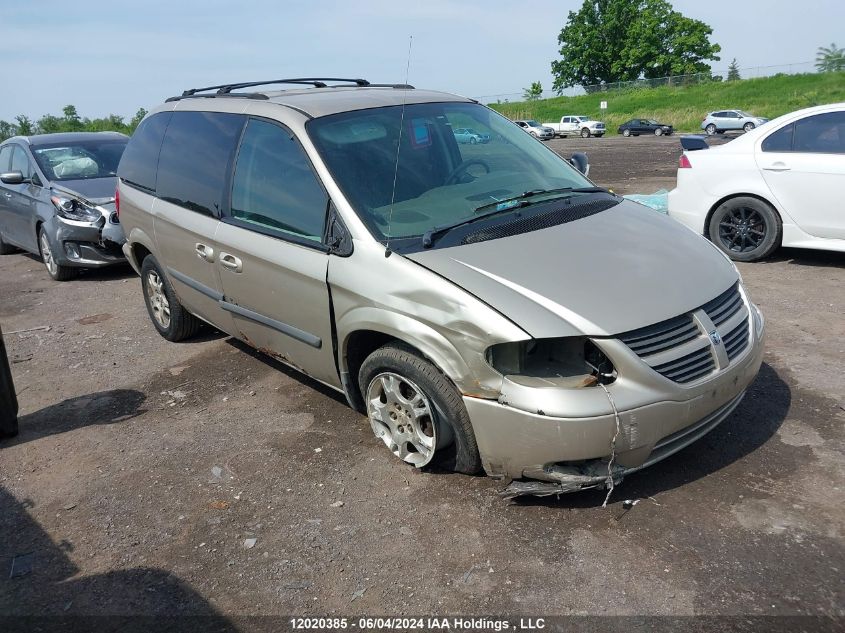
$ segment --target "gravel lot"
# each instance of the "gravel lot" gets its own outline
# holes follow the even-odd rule
[[[147,319],[137,278],[129,268],[89,274],[65,284],[50,281],[38,260],[21,253],[0,258],[0,315],[21,405],[20,436],[0,445],[0,613],[12,615],[357,615],[433,614],[845,616],[845,463],[843,459],[845,410],[845,254],[783,249],[769,262],[740,266],[746,285],[768,320],[767,352],[761,374],[736,412],[709,436],[662,463],[626,479],[602,509],[604,493],[595,491],[556,498],[503,503],[497,495],[500,484],[485,478],[416,471],[389,457],[372,435],[366,419],[347,408],[341,397],[213,330],[187,343],[171,344],[159,337]],[[549,142],[560,153],[587,150],[594,180],[623,194],[672,188],[679,147],[677,138],[562,139]],[[834,626],[833,621],[807,620],[805,630]],[[641,500],[626,511],[623,499]]]

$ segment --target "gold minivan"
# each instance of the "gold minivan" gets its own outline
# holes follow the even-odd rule
[[[374,435],[398,458],[419,468],[431,464],[466,473],[481,471],[511,482],[511,493],[547,494],[615,484],[624,476],[680,450],[715,427],[733,411],[761,367],[764,317],[749,299],[735,266],[706,240],[671,219],[596,186],[572,164],[493,110],[464,97],[398,85],[373,85],[363,80],[296,79],[192,89],[154,109],[142,122],[125,151],[118,170],[119,214],[128,240],[123,250],[139,275],[153,326],[172,342],[192,336],[202,320],[344,393],[350,405],[368,416]],[[490,142],[458,143],[454,130],[471,128]],[[266,84],[291,84],[293,89],[265,91]]]

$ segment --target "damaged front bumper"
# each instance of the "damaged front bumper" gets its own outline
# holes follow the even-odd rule
[[[126,262],[122,247],[125,242],[125,236],[114,209],[108,206],[99,207],[102,215],[97,221],[89,222],[68,219],[55,215],[45,225],[57,263],[63,266],[93,268],[109,266]]]
[[[484,468],[488,475],[508,481],[510,485],[502,494],[508,498],[523,495],[553,495],[619,483],[624,476],[658,462],[687,446],[709,432],[731,414],[758,373],[763,355],[763,325],[754,328],[748,349],[725,370],[691,387],[671,383],[659,376],[652,382],[625,379],[623,374],[605,390],[599,387],[571,390],[536,390],[533,407],[528,406],[528,398],[512,399],[510,404],[468,396],[463,398],[473,426]],[[571,411],[572,417],[560,417],[561,410]]]

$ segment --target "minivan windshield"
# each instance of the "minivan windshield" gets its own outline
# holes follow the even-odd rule
[[[120,139],[76,141],[68,143],[32,146],[32,152],[39,166],[50,181],[59,181],[114,177],[121,157],[128,141],[127,139]]]
[[[504,117],[481,105],[463,102],[416,104],[394,106],[346,112],[313,119],[307,125],[308,133],[338,185],[361,218],[379,240],[422,236],[435,227],[452,224],[489,212],[490,206],[530,192],[530,204],[561,197],[583,195],[579,192],[560,190],[589,188],[593,185],[566,161]],[[467,127],[484,136],[483,142],[454,133]]]

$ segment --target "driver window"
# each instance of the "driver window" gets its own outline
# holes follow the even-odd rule
[[[18,146],[14,146],[10,171],[20,171],[23,175],[24,179],[30,179],[33,173],[30,162],[24,150]]]

